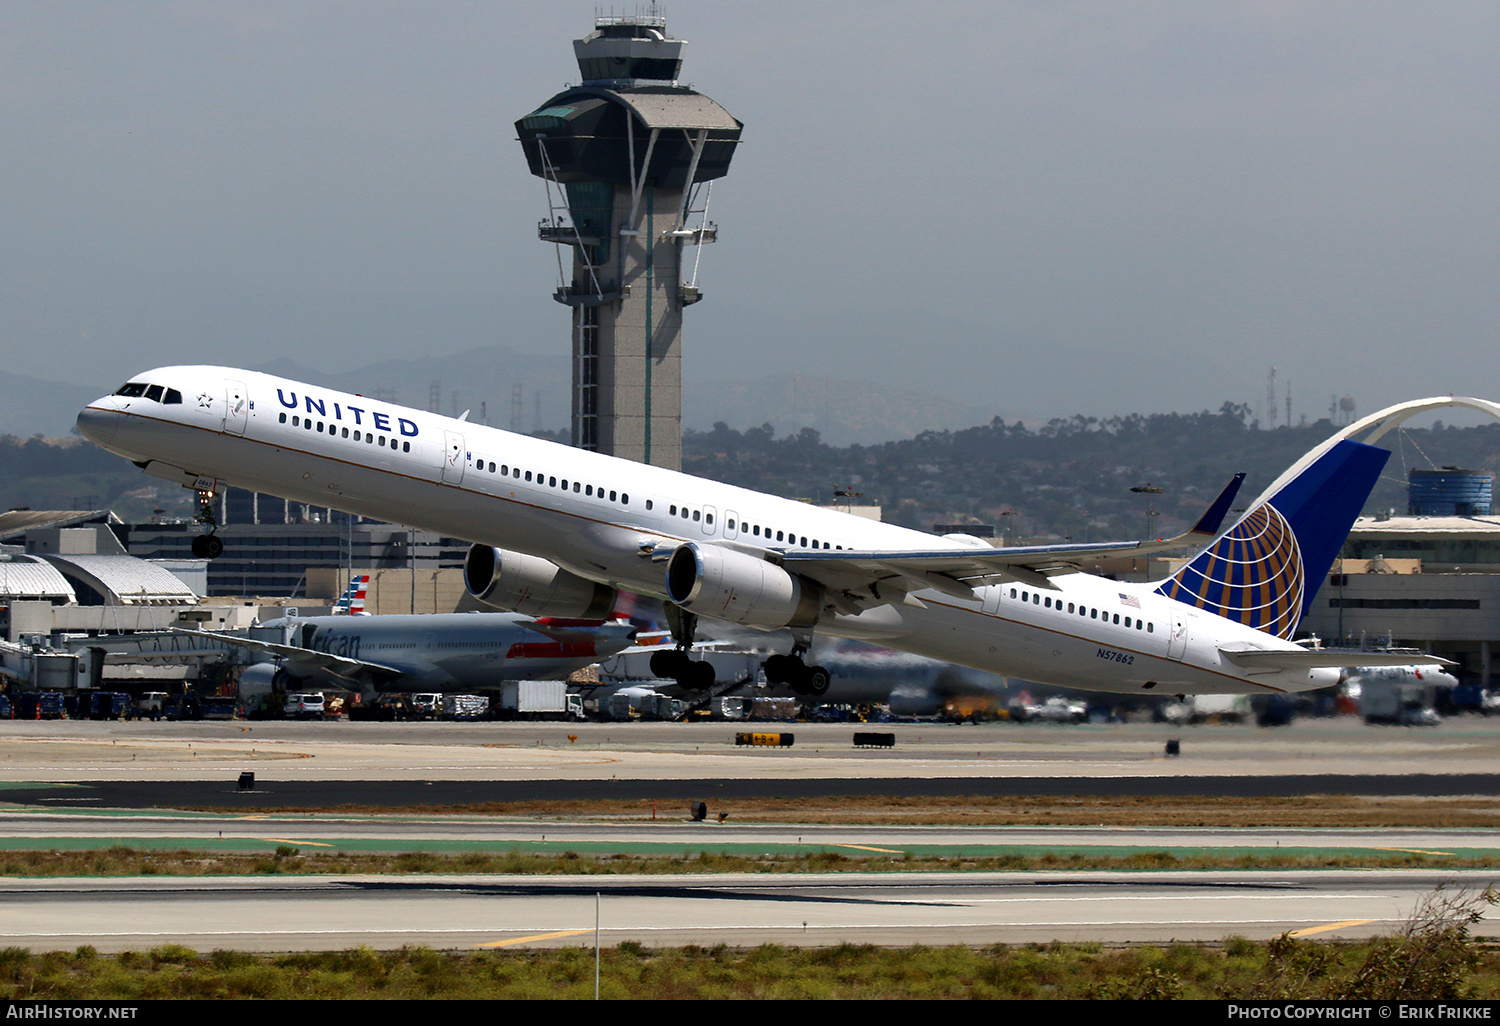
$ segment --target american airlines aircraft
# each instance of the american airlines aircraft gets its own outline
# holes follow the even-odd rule
[[[972,537],[941,537],[372,399],[251,371],[208,366],[176,366],[149,370],[82,410],[77,423],[83,436],[160,478],[197,489],[209,532],[198,540],[201,555],[218,555],[208,499],[227,484],[467,538],[466,585],[485,604],[537,616],[603,618],[622,589],[665,599],[677,648],[657,655],[653,669],[691,689],[712,685],[712,666],[692,657],[698,617],[768,630],[791,629],[793,651],[766,660],[766,678],[809,696],[827,691],[829,673],[802,661],[815,633],[865,640],[996,673],[1068,687],[1118,692],[1271,693],[1315,689],[1338,682],[1337,658],[1289,641],[1389,456],[1387,450],[1335,437],[1293,465],[1227,532],[1218,530],[1242,478],[1233,480],[1191,532],[1165,541],[994,548]],[[1097,558],[1179,549],[1188,543],[1202,550],[1174,576],[1148,585],[1116,582],[1079,572]]]
[[[637,646],[650,649],[656,639],[655,632],[642,637],[630,622],[528,617],[517,613],[465,613],[434,615],[370,615],[363,613],[368,576],[357,576],[334,608],[347,612],[311,617],[288,615],[242,631],[171,630],[163,632],[138,632],[113,638],[89,638],[85,647],[103,649],[119,662],[218,657],[235,648],[256,653],[261,659],[241,671],[240,682],[272,688],[328,686],[359,690],[370,696],[389,691],[456,692],[493,688],[508,680],[554,680]]]
[[[638,632],[627,622],[570,621],[499,613],[454,613],[433,615],[333,616],[277,619],[250,630],[248,636],[226,635],[215,638],[225,645],[253,650],[274,661],[248,667],[241,678],[298,687],[332,686],[374,691],[469,691],[496,687],[503,680],[555,680],[632,647]]]

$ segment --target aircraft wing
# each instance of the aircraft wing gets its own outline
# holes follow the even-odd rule
[[[404,676],[404,671],[382,664],[334,655],[305,648],[236,636],[214,634],[212,638],[224,644],[267,653],[302,667],[323,670],[352,683],[360,683],[367,680],[373,682],[395,679]],[[178,633],[191,636],[205,633],[177,628]]]
[[[83,639],[70,645],[75,651],[84,648],[103,649],[106,662],[162,661],[167,662],[181,660],[219,658],[225,655],[228,647],[223,638],[215,633],[185,630],[175,628],[163,631],[137,632],[127,635]]]
[[[1410,666],[1448,666],[1455,665],[1451,660],[1424,654],[1338,650],[1294,649],[1280,650],[1221,646],[1219,651],[1226,660],[1248,669],[1273,670],[1295,670],[1325,668]]]
[[[1049,589],[1048,576],[1076,572],[1091,562],[1105,558],[1142,555],[1200,545],[1216,537],[1245,475],[1236,474],[1191,530],[1172,538],[1149,541],[1082,543],[996,548],[980,544],[973,547],[899,551],[794,551],[781,554],[780,561],[787,568],[816,579],[835,590],[869,590],[878,598],[882,582],[895,591],[928,588],[959,598],[973,598],[973,587],[1014,580]]]

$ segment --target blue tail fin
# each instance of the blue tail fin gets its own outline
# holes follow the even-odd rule
[[[1332,564],[1391,453],[1384,449],[1346,440],[1339,441],[1249,513],[1188,564],[1157,587],[1157,593],[1284,638],[1290,638]]]
[[[345,614],[354,615],[363,615],[369,579],[369,574],[352,576],[349,586],[336,603],[333,609],[335,615]]]

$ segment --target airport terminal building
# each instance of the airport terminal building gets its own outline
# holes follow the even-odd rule
[[[1340,562],[1336,562],[1300,626],[1327,641],[1389,639],[1393,645],[1417,647],[1458,663],[1453,672],[1463,681],[1488,686],[1492,679],[1492,658],[1500,643],[1500,517],[1489,514],[1488,475],[1481,475],[1485,485],[1482,503],[1462,498],[1445,506],[1436,505],[1417,488],[1418,475],[1432,472],[1413,472],[1413,496],[1406,516],[1361,517],[1351,530]],[[1415,514],[1419,510],[1433,510],[1433,515]]]

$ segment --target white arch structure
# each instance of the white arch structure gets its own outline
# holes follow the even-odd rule
[[[1340,441],[1347,439],[1373,445],[1386,434],[1414,416],[1437,409],[1448,408],[1466,408],[1478,411],[1500,420],[1500,403],[1471,397],[1443,396],[1409,401],[1391,406],[1367,416],[1344,428],[1305,455],[1273,482],[1257,500],[1248,507],[1252,509],[1268,499]]]

